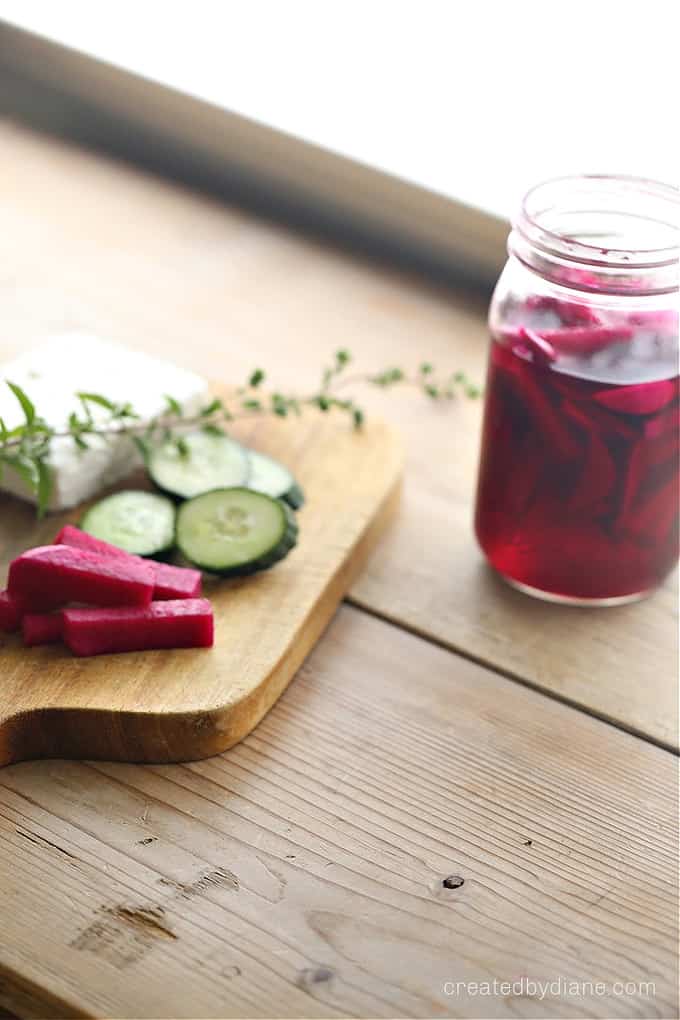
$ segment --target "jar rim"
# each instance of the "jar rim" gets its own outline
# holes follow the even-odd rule
[[[621,247],[590,243],[545,225],[541,220],[547,209],[533,207],[542,194],[563,190],[567,194],[576,194],[585,187],[596,189],[601,186],[603,194],[619,189],[622,195],[628,192],[666,206],[670,212],[680,210],[680,189],[670,184],[649,178],[632,175],[585,174],[557,176],[543,181],[530,188],[523,198],[519,216],[514,226],[530,243],[562,259],[600,267],[614,266],[627,269],[663,267],[675,264],[680,256],[680,225],[670,217],[666,221],[651,216],[645,217],[648,221],[664,226],[666,230],[678,237],[675,243],[665,245]],[[620,216],[633,216],[622,208],[617,211]]]

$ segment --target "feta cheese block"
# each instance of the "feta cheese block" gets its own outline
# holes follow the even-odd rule
[[[9,430],[24,421],[23,414],[15,397],[6,385],[5,380],[18,384],[35,404],[37,412],[55,427],[66,427],[69,414],[75,410],[82,418],[82,409],[75,394],[80,391],[97,393],[116,403],[130,403],[145,421],[165,411],[167,394],[175,398],[191,413],[199,409],[208,396],[208,382],[196,374],[167,362],[85,333],[69,333],[56,336],[0,367],[0,414]],[[140,456],[128,436],[98,437],[88,437],[89,450],[78,450],[71,438],[56,438],[52,440],[49,462],[53,480],[50,510],[70,508],[92,497],[101,489],[119,480],[140,464]],[[32,502],[36,501],[28,486],[10,470],[6,469],[0,482],[1,489]],[[108,411],[93,404],[89,406],[95,420],[106,419]]]

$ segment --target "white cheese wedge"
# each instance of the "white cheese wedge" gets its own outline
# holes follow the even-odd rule
[[[208,391],[207,382],[198,375],[167,362],[87,334],[70,333],[57,336],[0,367],[0,414],[9,430],[24,421],[22,411],[15,397],[6,385],[5,380],[19,384],[35,405],[37,413],[55,427],[65,427],[70,412],[75,411],[82,417],[82,409],[75,394],[80,391],[99,393],[115,403],[129,402],[145,421],[166,410],[166,393],[178,400],[189,413],[196,411],[205,401]],[[50,509],[54,510],[72,507],[91,497],[101,489],[119,480],[139,465],[139,455],[129,437],[89,437],[90,450],[78,450],[70,437],[52,439],[49,463],[53,480]],[[36,501],[31,489],[13,472],[5,467],[0,488],[32,502]],[[107,410],[92,406],[93,418],[107,418]]]

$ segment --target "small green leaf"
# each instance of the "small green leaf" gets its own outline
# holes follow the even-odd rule
[[[140,416],[134,409],[130,402],[127,402],[116,407],[113,416],[116,419],[134,419],[138,420]]]
[[[284,396],[278,393],[274,393],[271,398],[271,407],[274,414],[280,417],[286,417],[288,413],[288,401]]]
[[[423,375],[430,375],[433,371],[433,366],[429,363],[425,362],[420,365],[419,371]]]
[[[149,444],[141,437],[136,435],[131,437],[134,444],[141,456],[143,460],[147,459],[149,451]]]
[[[365,418],[364,413],[360,408],[354,408],[352,413],[353,423],[355,428],[359,429],[363,426]]]
[[[265,375],[264,371],[260,369],[256,369],[251,375],[249,379],[249,387],[255,388],[259,387],[264,380],[265,379]]]
[[[33,461],[26,457],[21,455],[4,455],[4,463],[19,476],[32,491],[37,491],[38,477],[36,467]]]
[[[215,398],[200,410],[200,417],[208,417],[223,409],[223,403],[219,398]]]
[[[80,450],[85,450],[89,449],[89,445],[85,439],[83,438],[82,434],[78,432],[79,433],[74,433],[72,437],[76,446]]]
[[[37,501],[38,517],[42,518],[47,511],[49,504],[52,488],[52,476],[48,465],[43,459],[36,460],[37,480]]]
[[[256,399],[247,399],[242,401],[242,406],[245,410],[256,411],[262,411],[263,407],[261,401]]]
[[[214,436],[221,437],[226,434],[226,430],[217,425],[213,424],[207,424],[202,427],[202,431],[206,434]]]
[[[13,393],[21,406],[26,422],[28,426],[32,425],[35,419],[36,413],[34,405],[22,388],[16,384],[6,380],[7,385]]]
[[[338,368],[342,368],[349,364],[351,360],[351,355],[349,351],[345,349],[341,349],[336,352],[336,363]]]
[[[190,449],[188,444],[185,438],[180,436],[175,439],[176,446],[181,458],[186,459],[190,457]]]
[[[90,403],[100,406],[111,412],[116,412],[116,404],[100,394],[88,392],[77,392],[76,395],[80,401],[86,405]]]
[[[183,413],[182,407],[179,401],[175,398],[166,394],[164,396],[168,410],[173,414],[179,417],[181,417]]]

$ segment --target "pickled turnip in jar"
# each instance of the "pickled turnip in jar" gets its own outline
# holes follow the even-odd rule
[[[477,538],[491,565],[513,585],[540,597],[579,604],[609,605],[634,600],[658,587],[678,560],[679,470],[678,286],[678,191],[669,186],[632,178],[584,177],[550,181],[529,192],[509,240],[510,258],[496,288],[490,310],[491,347],[476,512]]]

